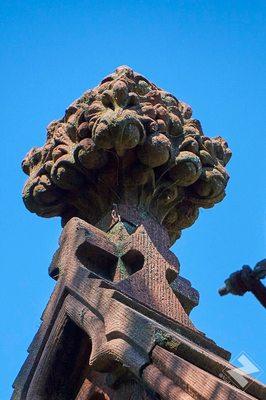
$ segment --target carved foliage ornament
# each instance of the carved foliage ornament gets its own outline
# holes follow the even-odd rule
[[[23,198],[27,209],[43,217],[62,216],[64,223],[74,215],[94,224],[116,203],[129,204],[154,216],[169,232],[172,242],[179,236],[181,230],[193,224],[197,218],[199,207],[209,208],[223,199],[229,177],[224,167],[232,156],[227,144],[221,137],[211,138],[204,135],[199,121],[192,118],[192,111],[189,106],[155,85],[128,67],[123,66],[103,80],[99,86],[85,93],[68,107],[63,118],[50,124],[47,129],[47,141],[43,147],[33,148],[27,155],[22,164],[23,171],[30,176],[23,190]]]

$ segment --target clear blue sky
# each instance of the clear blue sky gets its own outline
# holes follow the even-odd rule
[[[45,138],[45,127],[52,120],[60,117],[67,105],[87,89],[96,86],[101,79],[121,64],[127,64],[193,106],[195,117],[201,120],[206,134],[210,136],[222,135],[227,139],[233,151],[233,157],[229,165],[231,178],[225,200],[211,210],[203,210],[197,223],[185,232],[173,248],[181,263],[181,271],[201,293],[201,304],[191,315],[196,325],[220,345],[231,351],[234,357],[244,350],[264,371],[260,378],[266,382],[266,312],[250,294],[240,298],[229,296],[221,299],[217,294],[217,290],[229,273],[246,263],[252,265],[265,256],[265,153],[266,9],[266,1],[253,0],[137,1],[66,0],[10,1],[2,0],[0,6],[1,92],[1,126],[2,142],[1,163],[1,257],[0,400],[8,400],[11,392],[11,384],[26,356],[26,350],[39,326],[41,313],[48,300],[54,284],[46,273],[61,230],[59,219],[42,219],[26,211],[21,200],[21,189],[26,178],[20,170],[21,159],[32,146],[44,144]]]

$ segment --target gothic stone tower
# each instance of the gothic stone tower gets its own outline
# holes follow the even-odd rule
[[[178,259],[169,249],[184,229],[193,224],[197,218],[200,207],[210,208],[223,199],[228,178],[225,166],[232,154],[222,137],[210,138],[205,136],[198,120],[192,118],[191,108],[127,67],[121,67],[68,107],[63,118],[50,124],[47,129],[47,141],[43,147],[32,149],[23,162],[23,169],[30,176],[22,192],[25,205],[32,212],[44,217],[61,216],[64,228],[60,240],[60,244],[49,269],[50,276],[57,281],[54,291],[42,317],[42,323],[29,349],[29,355],[14,384],[13,400],[169,400],[227,400],[266,399],[265,387],[246,375],[248,385],[244,392],[236,381],[228,381],[226,372],[232,369],[229,353],[218,346],[195,327],[189,317],[190,310],[198,304],[198,292],[192,288],[189,281],[180,276]]]

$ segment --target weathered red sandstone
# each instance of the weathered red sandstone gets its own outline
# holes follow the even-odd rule
[[[23,169],[30,176],[23,190],[23,199],[28,209],[44,217],[61,216],[64,227],[60,240],[60,244],[48,272],[57,282],[53,293],[42,318],[42,324],[29,349],[29,355],[14,384],[13,400],[157,400],[161,399],[186,400],[228,399],[233,400],[266,399],[266,387],[248,376],[245,390],[234,380],[229,381],[227,371],[233,368],[229,361],[230,353],[218,346],[195,327],[189,316],[190,311],[198,304],[199,296],[188,280],[180,276],[178,258],[168,249],[184,229],[193,224],[197,218],[200,207],[209,208],[224,198],[228,177],[225,167],[232,154],[222,137],[210,138],[205,136],[198,120],[193,119],[190,107],[127,67],[120,67],[97,87],[87,92],[67,109],[63,118],[49,124],[45,146],[31,150],[23,162]]]

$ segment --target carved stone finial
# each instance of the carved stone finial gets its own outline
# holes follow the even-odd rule
[[[64,223],[75,215],[95,225],[115,204],[128,204],[151,215],[167,229],[172,242],[180,236],[180,231],[194,223],[198,216],[199,207],[209,208],[224,198],[228,177],[225,167],[231,156],[227,144],[221,137],[211,138],[204,136],[200,122],[192,117],[192,111],[190,107],[167,92],[159,88],[145,78],[124,65],[106,78],[94,89],[87,92],[67,108],[63,118],[50,124],[47,129],[47,141],[43,147],[32,149],[23,161],[23,169],[29,176],[23,191],[23,197],[26,207],[32,212],[45,217],[62,216]]]

